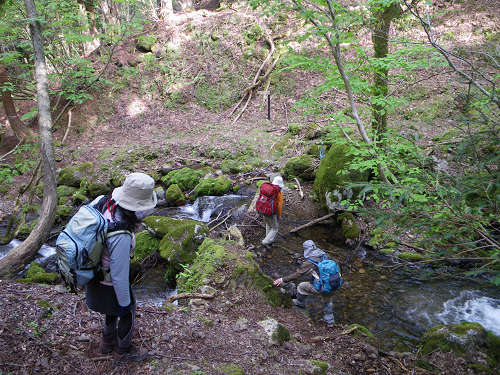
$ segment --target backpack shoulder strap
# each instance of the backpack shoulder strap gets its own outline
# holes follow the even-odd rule
[[[311,263],[317,266],[318,266],[319,262],[314,260],[311,258],[304,258],[307,260]]]
[[[129,234],[132,238],[132,233],[130,231],[126,230],[118,230],[116,231],[110,232],[106,234],[106,238],[109,238],[119,234]]]

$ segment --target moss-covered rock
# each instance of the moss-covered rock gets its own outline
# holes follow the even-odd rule
[[[352,160],[352,156],[348,155],[349,146],[340,144],[336,144],[331,146],[324,159],[322,159],[318,168],[314,182],[314,191],[318,199],[321,206],[327,207],[327,196],[333,194],[334,197],[329,199],[333,199],[338,196],[337,200],[341,201],[344,197],[343,191],[347,181],[361,181],[365,179],[361,173],[339,174],[340,171],[346,169],[347,164]]]
[[[247,172],[251,170],[252,166],[244,162],[244,161],[232,159],[226,159],[221,162],[220,167],[223,173],[229,174],[230,173],[235,174],[243,172]]]
[[[165,194],[165,198],[167,202],[170,206],[176,206],[181,205],[185,203],[185,197],[183,193],[177,184],[171,184],[167,189]]]
[[[89,196],[93,199],[101,195],[105,195],[111,192],[111,190],[112,190],[110,186],[104,183],[97,182],[93,182],[89,184],[87,188]]]
[[[286,295],[281,293],[279,288],[273,287],[272,282],[273,280],[259,270],[260,268],[253,258],[251,253],[248,254],[250,255],[243,260],[238,261],[232,275],[232,288],[235,288],[241,285],[254,288],[261,291],[268,302],[273,306],[278,306],[291,307],[291,299]]]
[[[345,331],[350,332],[354,335],[356,335],[361,336],[361,335],[369,337],[374,337],[373,333],[367,328],[360,324],[356,324],[356,323],[348,326]]]
[[[136,243],[134,254],[134,258],[136,262],[140,262],[153,253],[159,249],[160,240],[152,235],[149,231],[145,230],[135,235]]]
[[[189,168],[183,168],[181,169],[171,171],[165,176],[160,180],[168,187],[173,184],[177,184],[182,191],[192,190],[198,183],[205,173],[201,170],[196,170]]]
[[[198,248],[208,234],[208,227],[203,223],[193,220],[186,219],[180,220],[167,217],[151,216],[144,219],[144,223],[149,231],[157,238],[161,238],[159,246],[160,256],[167,260],[168,266],[165,278],[172,286],[175,282],[175,275],[182,270],[182,265],[187,265],[191,264],[196,254]]]
[[[214,240],[206,237],[198,249],[191,265],[187,267],[187,271],[180,274],[177,278],[177,286],[179,292],[195,292],[208,280],[213,277],[218,267],[224,264],[227,254],[225,247],[219,244]]]
[[[36,262],[32,262],[28,270],[25,278],[19,279],[16,281],[27,283],[52,283],[58,280],[59,275],[55,273],[47,272]]]
[[[432,328],[423,335],[420,341],[422,354],[428,354],[436,350],[440,350],[444,352],[448,352],[452,351],[456,354],[462,356],[469,356],[474,352],[482,352],[486,354],[487,358],[487,362],[491,368],[498,368],[500,361],[500,338],[485,329],[478,323],[463,322],[459,324],[441,325]]]
[[[73,166],[66,167],[59,172],[58,179],[58,185],[65,185],[79,188],[81,182],[84,177],[92,175],[93,171],[93,164],[89,162],[86,162],[77,167]]]
[[[297,157],[293,157],[289,159],[283,168],[283,176],[287,179],[291,179],[295,177],[301,178],[305,180],[313,180],[315,177],[314,158],[309,155],[305,154]]]
[[[352,213],[347,212],[337,216],[337,222],[341,224],[342,234],[345,239],[356,239],[359,235],[360,231],[359,226]]]
[[[284,153],[287,149],[293,142],[292,138],[292,134],[287,133],[282,137],[281,137],[279,141],[275,143],[271,149],[272,152],[280,153]]]
[[[77,205],[81,204],[89,199],[86,195],[79,190],[75,192],[72,197],[73,201],[73,203]]]
[[[265,334],[268,336],[270,345],[281,345],[285,342],[290,340],[290,334],[289,330],[277,321],[271,318],[266,319],[258,322],[258,325],[262,327]]]
[[[230,188],[232,184],[231,180],[224,176],[220,176],[216,178],[209,177],[203,179],[195,186],[193,194],[189,197],[193,200],[200,196],[210,195],[214,196],[218,196],[222,195],[227,192]]]

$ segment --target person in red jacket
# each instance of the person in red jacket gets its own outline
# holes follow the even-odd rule
[[[275,240],[278,233],[279,225],[279,220],[281,216],[283,201],[283,194],[281,190],[284,188],[283,179],[281,176],[277,176],[272,179],[272,184],[280,187],[280,191],[277,198],[277,213],[269,216],[264,216],[264,222],[266,226],[266,237],[262,240],[262,244],[265,248],[269,248],[270,246]]]

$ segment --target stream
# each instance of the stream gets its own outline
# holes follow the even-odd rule
[[[355,253],[336,241],[329,226],[320,224],[300,231],[298,235],[280,236],[270,252],[257,259],[264,272],[274,279],[292,272],[298,267],[298,255],[302,253],[302,243],[306,240],[311,239],[340,264],[344,280],[344,286],[334,294],[335,319],[337,323],[344,324],[359,323],[370,329],[387,348],[401,350],[412,350],[420,337],[427,329],[438,324],[449,324],[467,321],[479,323],[500,337],[500,299],[497,289],[468,281],[445,280],[437,281],[421,281],[403,270],[392,267],[390,262],[376,252],[362,247]],[[250,192],[219,197],[200,197],[192,204],[174,208],[157,208],[153,214],[178,218],[189,218],[207,223],[218,217],[221,219],[231,212],[231,220],[236,223],[242,218],[253,196]],[[138,304],[161,305],[164,299],[177,291],[167,288],[163,279],[164,269],[159,268],[146,272],[143,278],[134,288]],[[55,249],[45,244],[40,250],[36,260],[43,265],[47,264],[50,257],[54,257]],[[21,241],[15,240],[8,245],[0,247],[0,258]],[[292,227],[297,222],[296,218],[284,216],[283,221],[290,219]]]

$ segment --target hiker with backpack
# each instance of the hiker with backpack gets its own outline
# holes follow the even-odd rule
[[[329,260],[325,252],[317,247],[312,240],[306,240],[303,244],[304,257],[306,261],[301,264],[297,271],[287,276],[274,280],[273,285],[278,286],[304,276],[311,276],[313,280],[299,283],[297,287],[297,292],[296,299],[293,299],[294,304],[300,308],[305,308],[305,304],[307,296],[317,296],[321,298],[322,306],[323,319],[330,327],[334,322],[334,316],[332,296],[333,292],[342,286],[342,279],[338,265],[333,260]]]
[[[279,220],[281,216],[283,197],[282,190],[284,186],[282,176],[277,176],[273,178],[272,183],[266,182],[260,186],[260,191],[256,206],[256,210],[263,216],[266,227],[266,235],[261,244],[267,249],[274,242],[278,233],[279,225]]]
[[[130,262],[135,246],[134,231],[142,212],[154,208],[157,202],[153,178],[143,173],[133,173],[127,176],[122,186],[113,190],[112,194],[96,198],[91,204],[116,228],[126,228],[126,230],[119,230],[113,234],[108,232],[102,251],[101,262],[102,276],[94,278],[86,284],[86,302],[90,309],[105,315],[105,321],[99,351],[103,354],[109,354],[115,350],[119,360],[143,360],[147,357],[147,353],[139,351],[132,343],[136,306],[136,302],[131,287],[129,277]]]

